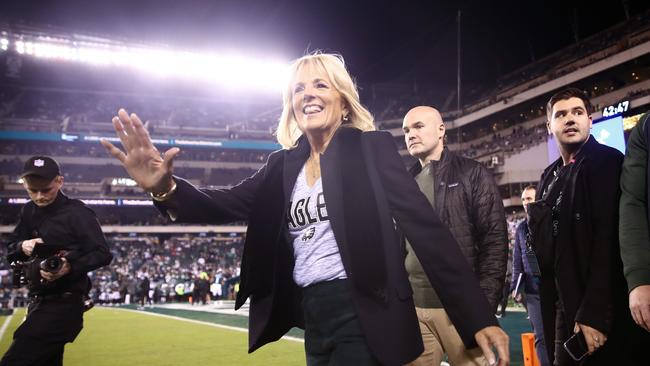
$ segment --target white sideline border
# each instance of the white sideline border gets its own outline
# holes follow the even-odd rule
[[[14,313],[10,314],[12,315],[7,316],[1,328],[0,329],[0,340],[3,338],[7,328],[10,322],[14,315]]]
[[[117,308],[107,308],[101,307],[102,309],[111,310],[116,310],[128,312],[133,312],[138,314],[142,314],[172,319],[187,322],[198,324],[205,325],[228,330],[232,330],[241,332],[248,333],[248,330],[244,328],[235,327],[207,322],[175,316],[150,312],[131,309]],[[283,336],[281,339],[297,342],[304,343],[304,339],[299,338],[290,336]]]

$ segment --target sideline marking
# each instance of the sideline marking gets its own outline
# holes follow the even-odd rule
[[[2,339],[11,320],[12,319],[15,312],[5,318],[5,321],[0,329],[0,340]]]
[[[111,309],[109,308],[106,310],[115,310],[129,312],[133,312],[138,314],[142,314],[161,317],[166,318],[178,320],[192,323],[205,325],[224,329],[231,330],[248,333],[248,329],[236,327],[207,322],[175,316],[150,312],[135,310],[131,309],[115,308]],[[299,338],[290,336],[284,336],[280,339],[304,343],[304,339]]]

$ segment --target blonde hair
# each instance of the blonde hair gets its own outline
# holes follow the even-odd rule
[[[293,90],[291,81],[301,68],[307,65],[314,65],[323,69],[327,74],[335,89],[339,92],[349,111],[347,122],[343,121],[342,127],[353,127],[365,131],[372,131],[376,129],[373,116],[366,108],[361,105],[357,88],[347,70],[342,56],[337,54],[317,53],[298,58],[290,67],[289,72],[290,77],[283,92],[283,110],[277,127],[276,136],[277,140],[285,150],[294,148],[302,134],[298,126],[293,110]]]

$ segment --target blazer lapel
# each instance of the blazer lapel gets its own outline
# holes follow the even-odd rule
[[[340,159],[339,136],[341,131],[337,131],[324,154],[321,155],[322,180],[323,190],[325,197],[329,219],[343,260],[347,262],[349,258],[346,250],[345,237],[345,218],[343,204],[343,193],[341,169],[338,163]]]
[[[284,160],[283,167],[283,189],[285,200],[285,206],[290,201],[291,195],[298,175],[309,156],[309,143],[304,135],[298,139],[298,145],[295,149],[289,150]]]
[[[329,217],[344,265],[352,282],[359,291],[377,299],[384,303],[388,299],[386,289],[387,278],[386,261],[380,227],[378,207],[367,170],[368,166],[364,155],[361,138],[362,132],[358,129],[342,127],[337,131],[321,160],[324,193]]]
[[[576,156],[575,161],[570,168],[568,179],[564,188],[560,213],[560,232],[557,239],[560,244],[556,245],[555,266],[556,270],[560,268],[562,262],[561,260],[566,251],[568,244],[573,241],[573,233],[577,231],[573,226],[583,224],[574,219],[575,215],[583,215],[584,213],[580,212],[583,208],[583,201],[576,202],[576,194],[578,187],[580,176],[581,166],[588,157],[583,151]]]

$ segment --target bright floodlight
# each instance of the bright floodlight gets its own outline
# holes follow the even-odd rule
[[[277,92],[281,90],[287,70],[288,62],[282,61],[276,59],[231,53],[217,53],[205,54],[189,52],[139,47],[131,47],[122,44],[108,43],[82,42],[44,37],[23,40],[19,37],[12,45],[17,53],[40,58],[86,63],[101,66],[130,67],[157,77],[180,77],[213,83],[229,88],[265,90]],[[2,38],[0,42],[0,46],[4,51],[10,47],[11,40]]]
[[[17,53],[22,54],[25,52],[25,48],[24,43],[23,41],[17,41],[15,45],[16,51]]]

